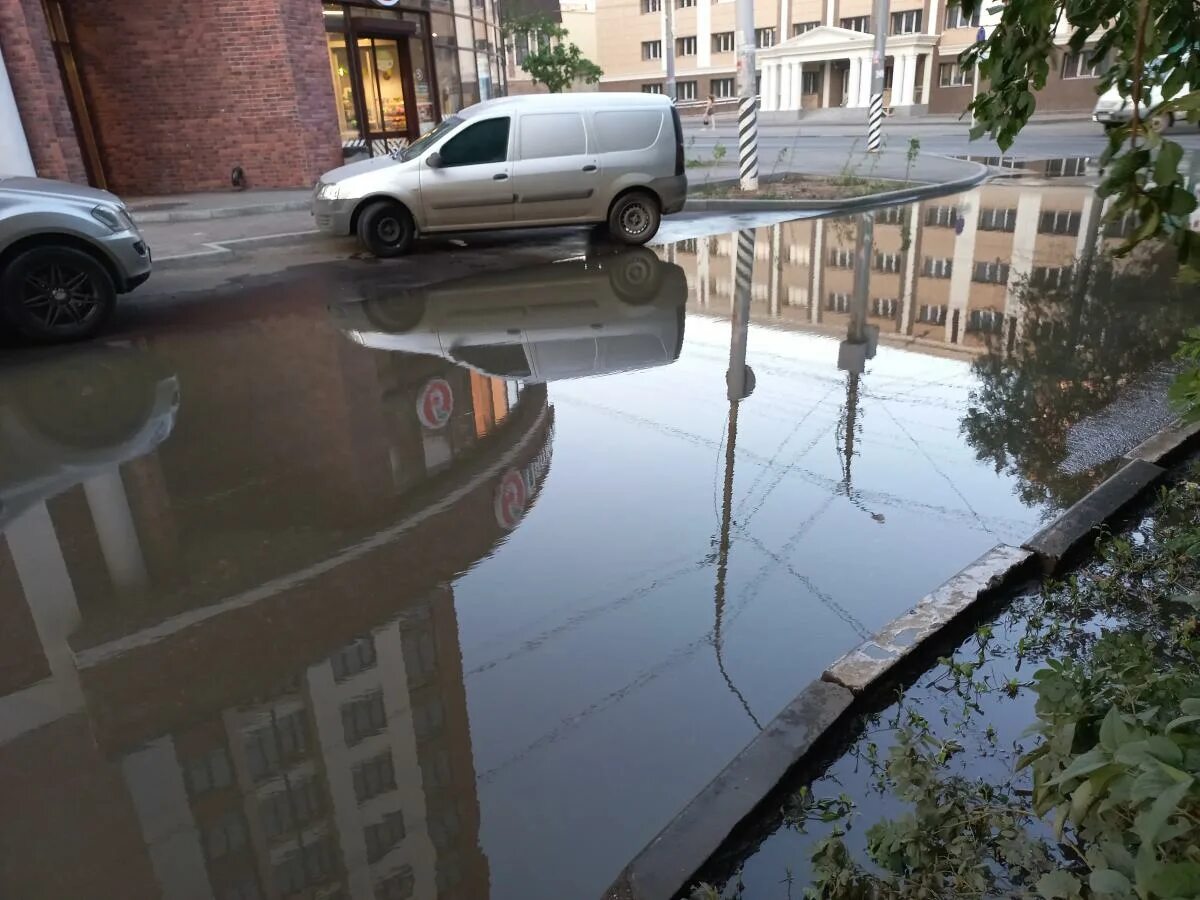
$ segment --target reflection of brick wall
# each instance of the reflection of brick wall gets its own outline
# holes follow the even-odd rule
[[[0,0],[0,44],[31,153],[38,176],[87,183],[87,176],[40,0]]]
[[[312,0],[212,0],[202,3],[145,4],[142,0],[75,0],[68,4],[74,43],[112,188],[118,192],[161,193],[229,187],[231,168],[242,165],[252,187],[305,187],[340,160],[340,144],[320,5]]]

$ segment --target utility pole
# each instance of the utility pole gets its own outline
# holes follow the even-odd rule
[[[665,91],[672,104],[676,104],[677,96],[675,65],[675,43],[673,19],[673,13],[675,0],[660,0],[663,4],[664,22],[664,48],[666,73],[665,78]]]
[[[737,61],[737,71],[739,95],[738,131],[740,189],[744,191],[753,191],[758,189],[758,150],[756,70],[755,57],[756,41],[754,11],[754,0],[736,0],[736,15],[738,48]]]
[[[889,0],[874,0],[873,9],[874,49],[873,47],[871,78],[871,93],[869,106],[867,151],[873,153],[880,152],[882,139],[883,97],[885,77],[886,42],[889,23]]]

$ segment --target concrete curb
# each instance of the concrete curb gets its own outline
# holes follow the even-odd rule
[[[129,210],[137,224],[153,224],[204,221],[216,219],[244,217],[263,214],[308,210],[310,206],[310,199],[274,202],[242,207],[223,207],[204,209],[187,209],[163,211],[148,210],[143,212],[133,209]]]
[[[842,686],[857,695],[864,692],[957,617],[972,607],[985,595],[1011,583],[1022,573],[1033,556],[1032,551],[1001,544],[992,549],[921,600],[909,611],[888,624],[871,638],[838,659],[823,673],[822,680]]]
[[[637,855],[603,896],[605,900],[672,900],[734,830],[828,731],[843,717],[868,702],[923,648],[938,640],[946,628],[1019,579],[1034,574],[1039,564],[1044,572],[1052,572],[1097,529],[1117,515],[1167,472],[1162,464],[1200,446],[1200,423],[1176,423],[1163,429],[1126,454],[1120,469],[1019,548],[1002,544],[991,549],[870,638],[835,661],[773,721]]]
[[[672,897],[733,830],[849,708],[854,697],[847,689],[821,681],[810,683],[776,718],[645,847],[605,893],[605,900],[647,900]]]
[[[920,184],[907,188],[839,200],[776,200],[692,199],[685,201],[684,212],[710,212],[741,213],[765,211],[828,211],[833,214],[944,196],[973,188],[989,178],[993,173],[989,167],[972,161],[955,160],[955,162],[977,169],[973,174],[952,181]]]
[[[219,260],[234,257],[239,250],[249,250],[277,246],[286,246],[317,241],[329,237],[318,230],[313,230],[231,239],[202,244],[205,249],[197,251],[154,259],[154,268],[161,270],[170,270],[207,265]]]

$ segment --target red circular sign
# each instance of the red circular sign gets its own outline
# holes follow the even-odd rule
[[[416,408],[419,420],[424,427],[433,430],[441,429],[447,424],[453,412],[454,400],[451,387],[445,379],[435,377],[425,384],[418,398]]]
[[[497,522],[504,530],[510,530],[517,525],[525,512],[528,499],[527,486],[521,473],[515,469],[510,469],[502,478],[496,489],[494,500],[494,510]]]

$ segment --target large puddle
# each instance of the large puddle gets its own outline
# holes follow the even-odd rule
[[[546,900],[598,896],[626,862],[828,662],[996,543],[1022,541],[1169,415],[1160,397],[1177,337],[1200,313],[1171,281],[1170,255],[1143,252],[1113,265],[1104,255],[1129,229],[1101,225],[1099,204],[1084,188],[1004,181],[963,195],[844,219],[805,220],[657,248],[479,274],[406,290],[329,269],[160,317],[117,342],[14,358],[0,369],[0,855],[0,895],[17,897],[444,898]]]

